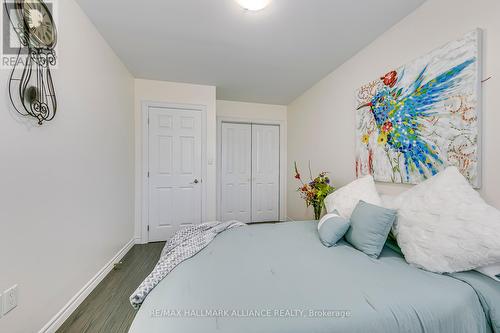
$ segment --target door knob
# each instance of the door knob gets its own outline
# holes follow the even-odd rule
[[[197,180],[196,178],[193,183],[194,184],[198,184],[199,182],[198,178]]]

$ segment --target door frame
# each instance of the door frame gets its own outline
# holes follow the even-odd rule
[[[149,188],[150,184],[148,175],[149,171],[149,108],[153,107],[180,110],[181,111],[194,111],[201,112],[201,117],[202,121],[201,128],[201,147],[202,151],[201,164],[201,171],[202,175],[201,186],[201,192],[202,222],[206,221],[207,211],[207,166],[208,162],[207,157],[207,106],[195,104],[184,104],[165,102],[141,101],[142,137],[142,163],[141,178],[142,182],[141,219],[141,243],[149,243]]]
[[[267,120],[247,118],[231,117],[227,117],[217,117],[217,177],[216,184],[217,194],[216,215],[218,220],[221,220],[221,209],[222,193],[221,189],[222,169],[222,123],[252,124],[255,125],[270,125],[279,126],[280,131],[280,158],[280,173],[279,196],[279,221],[282,222],[287,221],[287,157],[287,124],[286,120]]]

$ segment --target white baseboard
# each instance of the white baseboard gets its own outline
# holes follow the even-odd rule
[[[70,301],[38,332],[41,333],[55,333],[59,328],[68,318],[72,313],[106,276],[113,268],[113,265],[121,260],[125,255],[136,243],[136,239],[133,238],[93,277],[76,295],[72,297]]]

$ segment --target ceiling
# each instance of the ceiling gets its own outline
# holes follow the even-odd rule
[[[217,86],[217,99],[287,105],[318,81],[340,65],[424,2],[424,0],[273,0],[268,8],[258,12],[245,11],[233,0],[77,0],[80,5],[134,76],[140,78],[211,85]]]

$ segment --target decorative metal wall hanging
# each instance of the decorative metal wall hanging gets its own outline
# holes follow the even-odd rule
[[[10,2],[4,0],[5,9],[9,16],[10,21],[20,40],[20,45],[15,64],[10,77],[9,86],[9,95],[13,106],[19,114],[37,119],[39,125],[54,118],[57,110],[57,101],[51,71],[51,67],[56,65],[56,57],[55,48],[57,41],[57,32],[53,17],[47,5],[41,0],[15,0]]]

